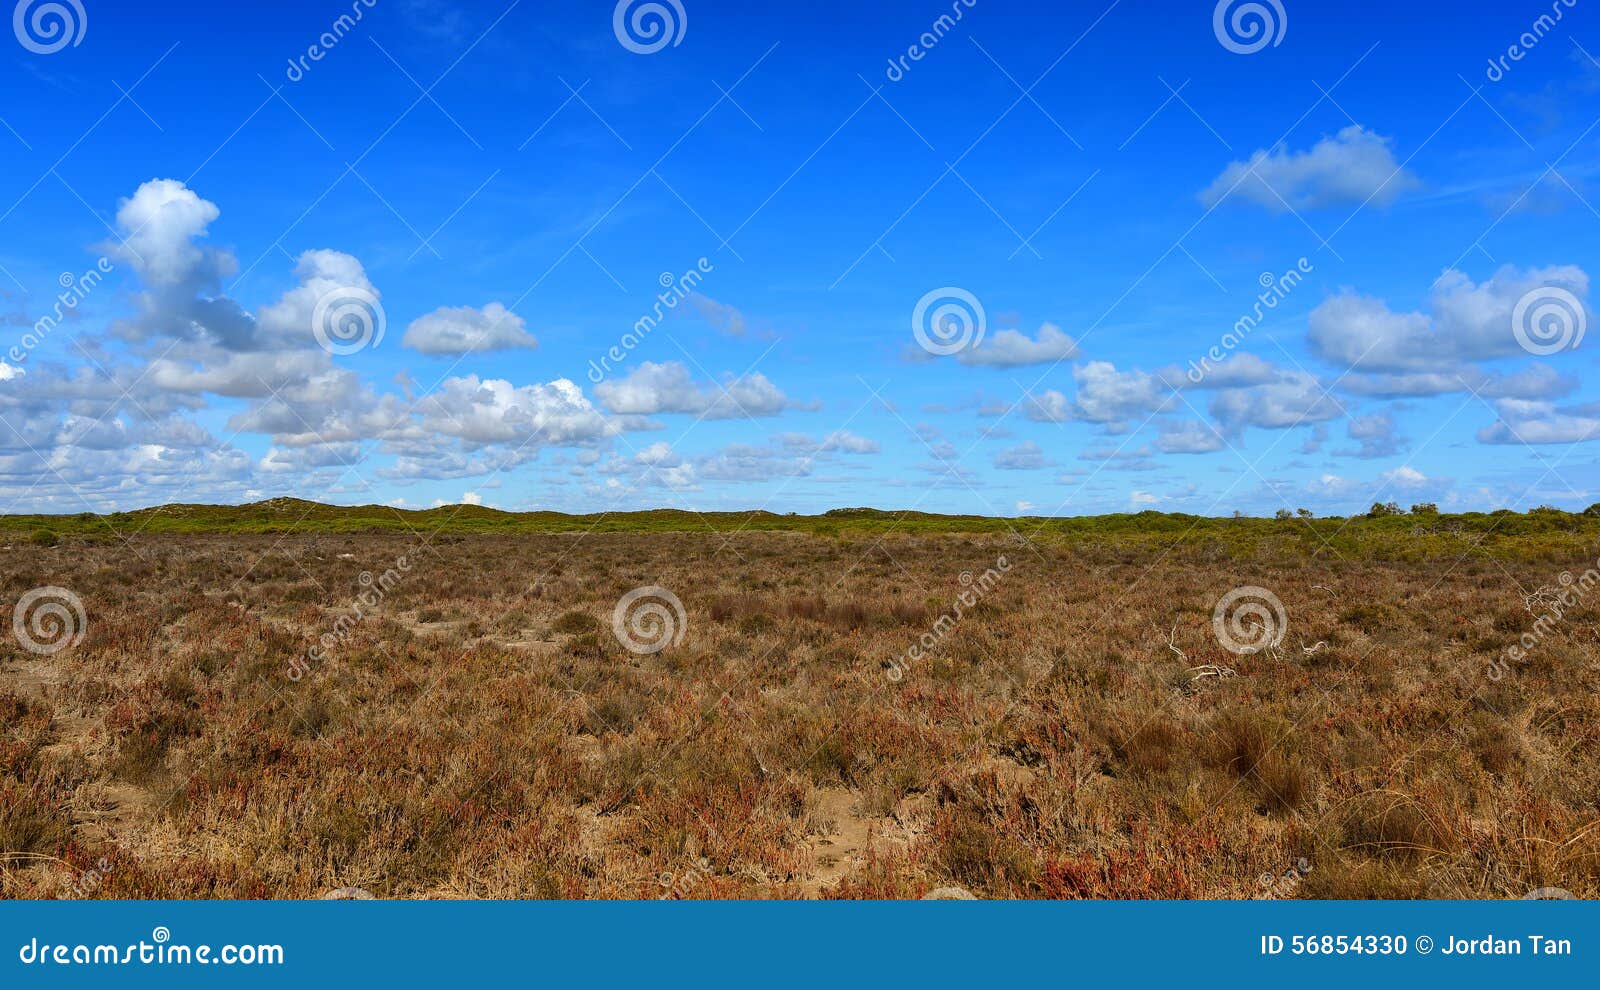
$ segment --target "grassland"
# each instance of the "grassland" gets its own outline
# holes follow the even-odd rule
[[[981,897],[1517,897],[1542,887],[1600,896],[1600,653],[1589,573],[1600,550],[1600,518],[1592,514],[1383,515],[1353,519],[1206,519],[1150,513],[1071,520],[1004,520],[847,510],[820,516],[670,513],[585,517],[461,507],[414,513],[277,500],[246,507],[171,506],[114,516],[0,517],[0,599],[9,611],[34,588],[68,589],[82,609],[42,653],[10,634],[0,641],[0,892],[9,897],[315,897],[348,887],[387,897],[915,897],[957,886]],[[1233,652],[1212,622],[1217,601],[1241,586],[1264,589],[1282,604],[1282,623],[1253,651]],[[617,602],[641,586],[670,590],[683,609],[658,613],[675,635],[651,653],[612,628]],[[1505,651],[1535,641],[1514,664]]]

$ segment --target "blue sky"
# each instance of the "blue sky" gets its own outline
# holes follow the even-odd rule
[[[0,61],[0,511],[69,511],[293,495],[338,503],[481,504],[580,511],[668,506],[810,512],[850,505],[987,513],[1360,511],[1376,499],[1472,510],[1600,502],[1600,403],[1587,274],[1599,267],[1600,25],[1580,2],[1413,4],[1357,16],[1340,3],[954,3],[656,4],[674,26],[664,38],[616,29],[617,4],[423,0],[141,5],[80,0],[65,34],[24,0]]]

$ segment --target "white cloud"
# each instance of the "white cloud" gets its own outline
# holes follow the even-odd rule
[[[257,319],[259,327],[255,343],[260,346],[287,348],[321,348],[314,327],[319,303],[327,297],[356,291],[380,300],[381,294],[368,277],[362,264],[355,257],[335,250],[319,249],[303,252],[297,260],[294,272],[300,284],[272,304],[261,309]],[[371,341],[376,343],[377,317],[373,315]],[[336,328],[324,327],[332,340]]]
[[[1396,376],[1381,381],[1390,394],[1434,394],[1466,387],[1458,381],[1452,390],[1449,378],[1459,374],[1471,381],[1475,374],[1460,366],[1470,362],[1528,355],[1514,334],[1513,312],[1519,300],[1537,288],[1555,287],[1567,290],[1581,299],[1588,293],[1588,277],[1582,269],[1571,265],[1521,270],[1506,265],[1480,285],[1458,270],[1447,271],[1436,281],[1429,298],[1430,313],[1392,311],[1384,301],[1347,292],[1324,301],[1310,314],[1308,340],[1315,353],[1345,368]]]
[[[1340,451],[1340,455],[1366,459],[1373,459],[1391,456],[1399,452],[1401,443],[1392,413],[1385,411],[1352,418],[1348,425],[1348,436],[1360,444],[1359,449]]]
[[[116,220],[123,233],[123,241],[108,252],[134,268],[146,285],[156,288],[175,287],[200,277],[208,279],[230,275],[237,267],[230,255],[196,246],[193,241],[206,235],[210,224],[221,214],[215,204],[201,198],[180,181],[171,179],[155,179],[142,184],[132,196],[120,202]]]
[[[964,365],[1008,368],[1051,363],[1074,358],[1079,354],[1077,342],[1054,324],[1043,323],[1034,339],[1015,329],[1001,330],[976,348],[970,348],[958,353],[957,360]]]
[[[643,416],[672,413],[695,414],[710,419],[774,416],[793,406],[790,400],[764,375],[754,372],[740,378],[729,378],[721,386],[695,383],[685,365],[680,362],[644,362],[624,379],[605,381],[595,387],[595,394],[612,413]]]
[[[1403,170],[1394,157],[1389,140],[1352,123],[1332,137],[1324,137],[1308,150],[1293,152],[1283,147],[1257,150],[1248,161],[1231,162],[1199,197],[1206,206],[1214,206],[1226,198],[1240,197],[1274,212],[1370,202],[1385,205],[1421,185],[1414,175]]]
[[[747,327],[744,315],[735,307],[717,301],[700,293],[696,293],[688,296],[687,303],[704,319],[714,327],[733,336],[744,336]]]
[[[1043,451],[1035,442],[1027,441],[1015,447],[998,452],[993,459],[993,464],[997,469],[1008,470],[1035,470],[1043,468],[1046,464]]]
[[[1199,381],[1190,379],[1191,370],[1170,366],[1158,372],[1159,378],[1175,387],[1188,387],[1206,389],[1253,386],[1281,380],[1284,374],[1283,368],[1247,352],[1236,352],[1219,362],[1206,361],[1204,365],[1197,363],[1191,366]]]
[[[1141,420],[1168,408],[1177,401],[1172,389],[1157,375],[1135,370],[1120,372],[1109,362],[1093,361],[1074,368],[1073,375],[1078,387],[1073,406],[1074,418],[1089,422],[1105,424],[1110,432],[1118,432],[1130,425],[1130,420]]]
[[[1064,394],[1056,390],[1049,390],[1043,393],[1031,395],[1025,398],[1023,405],[1025,415],[1028,419],[1041,422],[1063,423],[1071,419],[1071,402]]]
[[[1402,465],[1382,473],[1378,478],[1370,480],[1351,479],[1330,473],[1305,484],[1301,490],[1308,497],[1332,509],[1347,512],[1363,512],[1376,500],[1387,500],[1393,495],[1401,494],[1411,498],[1438,498],[1454,485],[1452,479],[1430,476],[1409,465]],[[1291,491],[1286,484],[1273,492],[1274,498],[1280,500]]]
[[[17,378],[23,377],[26,374],[23,368],[11,365],[3,361],[0,361],[0,382],[8,381]]]
[[[780,477],[807,476],[812,472],[813,458],[787,456],[769,447],[735,443],[718,452],[698,459],[695,463],[696,475],[714,481],[753,482],[765,481]]]
[[[265,473],[279,475],[293,474],[303,477],[320,468],[333,467],[342,467],[360,460],[362,455],[360,444],[351,442],[296,448],[270,448],[257,465],[257,469]]]
[[[1248,426],[1269,429],[1282,429],[1341,417],[1345,413],[1339,402],[1325,392],[1320,382],[1312,375],[1301,372],[1286,372],[1279,382],[1247,388],[1224,389],[1217,393],[1210,404],[1209,411],[1228,433],[1234,433]]]
[[[500,302],[492,302],[480,309],[469,306],[440,308],[413,321],[407,329],[402,340],[403,345],[423,353],[433,355],[459,355],[488,352],[513,348],[537,348],[537,339],[527,331],[524,319],[508,310]]]
[[[683,462],[670,445],[664,442],[656,442],[636,452],[633,458],[634,463],[645,466],[667,468],[674,467]]]
[[[480,506],[484,504],[482,497],[479,493],[472,491],[466,491],[457,502],[451,502],[441,499],[433,501],[433,508],[449,507],[458,505],[463,506]]]
[[[1186,453],[1193,454],[1214,452],[1223,449],[1225,441],[1218,431],[1209,424],[1196,420],[1190,420],[1162,430],[1157,438],[1156,447],[1164,453]]]
[[[512,443],[523,445],[555,444],[566,445],[595,441],[615,433],[616,429],[572,381],[565,379],[519,387],[503,379],[480,379],[475,375],[447,378],[440,390],[421,399],[417,405],[423,428],[475,444]]]
[[[1497,422],[1478,431],[1477,439],[1484,444],[1560,444],[1587,441],[1600,438],[1600,420],[1590,408],[1560,409],[1548,402],[1518,399],[1500,399],[1493,404],[1500,418]]]
[[[1404,490],[1414,490],[1426,487],[1433,483],[1426,475],[1407,464],[1382,473],[1383,480],[1392,486]]]
[[[878,453],[881,449],[881,445],[877,441],[854,434],[846,430],[837,430],[824,439],[822,446],[823,450],[836,450],[846,453],[864,455]]]
[[[803,434],[793,433],[784,434],[777,438],[787,449],[795,452],[807,454],[830,453],[835,452],[859,455],[875,454],[881,451],[881,446],[878,442],[841,429],[825,437],[819,441]]]

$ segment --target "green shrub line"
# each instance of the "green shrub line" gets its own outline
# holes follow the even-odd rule
[[[552,511],[508,512],[480,506],[450,506],[416,511],[373,505],[343,507],[286,497],[237,506],[172,504],[127,512],[0,516],[0,539],[48,547],[64,539],[118,542],[138,536],[192,535],[416,533],[425,536],[504,536],[570,533],[666,533],[727,535],[742,532],[795,532],[842,539],[952,534],[1022,536],[1034,541],[1097,544],[1120,550],[1160,549],[1177,544],[1222,555],[1318,556],[1408,560],[1461,557],[1465,554],[1559,557],[1595,556],[1600,545],[1600,503],[1578,514],[1543,506],[1525,513],[1511,511],[1442,513],[1429,503],[1403,509],[1391,502],[1356,517],[1319,516],[1280,510],[1276,517],[1210,517],[1150,511],[1089,516],[1007,518],[858,508],[833,509],[818,515],[781,514],[763,511],[701,512],[668,509],[577,515]]]

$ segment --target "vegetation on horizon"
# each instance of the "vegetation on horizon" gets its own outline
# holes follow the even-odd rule
[[[760,532],[790,532],[845,540],[876,539],[889,534],[915,535],[958,534],[1019,536],[1029,541],[1084,546],[1107,544],[1135,551],[1184,547],[1238,556],[1270,551],[1286,557],[1425,560],[1489,553],[1525,559],[1591,555],[1600,540],[1600,503],[1577,514],[1545,506],[1522,513],[1511,511],[1444,513],[1428,502],[1405,509],[1395,503],[1375,504],[1367,514],[1319,517],[1306,510],[1279,510],[1275,517],[1216,517],[1152,511],[1091,516],[1000,517],[857,508],[837,508],[818,515],[781,514],[758,510],[705,512],[665,509],[573,515],[554,511],[511,512],[481,506],[453,505],[418,511],[375,505],[343,507],[290,498],[278,498],[238,506],[173,504],[113,514],[0,515],[0,544],[17,538],[38,546],[52,546],[62,539],[107,546],[162,535],[299,534],[303,535],[408,534],[423,546],[439,538],[481,535],[706,533],[728,535]]]

